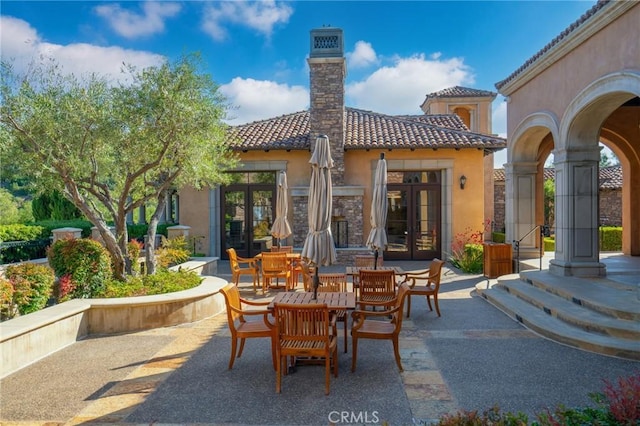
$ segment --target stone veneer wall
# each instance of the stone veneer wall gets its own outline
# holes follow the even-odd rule
[[[331,172],[333,185],[339,186],[344,185],[344,129],[345,125],[344,114],[344,96],[345,60],[342,56],[337,58],[308,58],[310,69],[310,115],[311,143],[312,151],[315,146],[315,138],[319,135],[324,134],[328,136],[331,148],[331,155],[334,163]]]
[[[600,189],[599,194],[600,224],[607,226],[622,226],[622,191],[619,189]]]
[[[493,224],[493,231],[499,232],[503,232],[505,227],[505,186],[504,182],[494,182],[494,201]]]
[[[365,243],[363,232],[363,196],[338,196],[334,195],[332,202],[334,215],[346,218],[348,222],[348,247],[362,248]],[[293,240],[293,246],[302,248],[309,228],[308,221],[308,196],[303,196],[292,194],[293,202],[293,223],[291,223]]]

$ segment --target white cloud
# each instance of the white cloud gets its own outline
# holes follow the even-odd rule
[[[349,66],[353,68],[362,68],[378,62],[378,59],[375,51],[370,43],[363,41],[356,42],[354,51],[347,53],[347,58]]]
[[[112,28],[120,35],[127,38],[134,38],[140,36],[146,36],[162,32],[165,28],[165,19],[176,15],[180,12],[181,7],[178,3],[162,2],[154,2],[151,1],[142,3],[143,14],[137,14],[129,10],[121,8],[119,4],[108,4],[94,7],[96,14],[106,19]]]
[[[81,75],[87,73],[94,73],[116,79],[122,79],[120,72],[123,62],[141,68],[158,65],[166,61],[163,56],[148,52],[125,49],[118,47],[104,47],[81,43],[62,45],[45,42],[29,24],[22,20],[10,17],[2,16],[0,20],[1,32],[0,36],[2,59],[12,62],[17,73],[24,73],[32,62],[53,59],[62,67],[62,71],[69,74]]]
[[[421,114],[420,106],[424,100],[425,95],[445,88],[460,85],[470,85],[474,83],[474,77],[469,67],[459,58],[454,58],[443,60],[438,55],[427,59],[422,54],[404,58],[396,58],[393,65],[379,68],[365,79],[354,83],[348,84],[345,90],[348,100],[347,105],[386,114]]]
[[[274,26],[279,23],[287,23],[294,10],[288,4],[271,0],[264,1],[248,2],[224,2],[208,3],[204,11],[204,16],[202,25],[202,29],[214,39],[219,41],[224,40],[227,36],[227,31],[224,26],[227,22],[248,27],[254,29],[263,34],[267,37],[271,36]]]
[[[229,103],[237,108],[230,112],[230,119],[226,121],[233,126],[259,120],[271,118],[285,114],[308,109],[309,103],[309,91],[303,86],[290,86],[269,81],[262,81],[237,77],[230,82],[220,87],[221,93],[225,95]]]

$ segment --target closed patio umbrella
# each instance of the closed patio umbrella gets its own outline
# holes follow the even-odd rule
[[[333,164],[330,152],[329,138],[325,135],[319,135],[316,140],[316,144],[310,162],[312,167],[308,203],[308,218],[309,230],[300,256],[305,259],[317,269],[314,278],[314,300],[316,297],[318,283],[318,271],[320,265],[327,266],[336,262],[336,255],[333,237],[331,231],[332,193],[332,183],[330,171]]]
[[[276,205],[276,216],[271,229],[271,235],[278,240],[278,248],[281,244],[281,239],[288,238],[292,233],[287,217],[288,213],[288,189],[286,171],[280,171],[278,178],[277,196]]]
[[[367,240],[366,245],[374,251],[374,269],[377,269],[377,262],[380,250],[386,249],[388,241],[386,231],[387,209],[387,165],[384,157],[384,153],[381,153],[378,162],[375,174],[370,217],[371,230]]]

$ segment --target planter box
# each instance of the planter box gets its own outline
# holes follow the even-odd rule
[[[511,244],[501,243],[485,243],[483,246],[483,257],[484,261],[483,266],[483,274],[488,278],[496,278],[503,275],[511,274],[513,269],[512,260],[512,248]]]

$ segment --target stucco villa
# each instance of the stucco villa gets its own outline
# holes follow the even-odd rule
[[[446,257],[454,235],[467,229],[482,230],[484,219],[493,217],[493,152],[506,148],[506,140],[491,134],[491,104],[497,94],[489,91],[455,87],[427,95],[422,105],[416,107],[417,115],[392,116],[344,106],[344,86],[346,67],[342,29],[321,28],[310,31],[310,109],[234,127],[229,133],[229,143],[241,160],[232,185],[198,190],[183,187],[179,192],[179,222],[190,227],[190,235],[203,236],[203,249],[208,255],[226,258],[226,249],[233,246],[240,256],[250,257],[276,243],[269,233],[275,213],[277,175],[281,171],[286,171],[288,183],[289,219],[293,234],[281,243],[301,249],[308,231],[307,206],[311,170],[309,162],[317,135],[327,135],[331,144],[333,196],[332,230],[340,262],[346,263],[354,254],[369,251],[365,245],[370,229],[369,219],[374,175],[378,159],[384,153],[388,169],[388,210],[387,229],[389,245],[383,255],[385,259],[429,259]]]
[[[623,251],[625,255],[640,256],[640,179],[640,42],[640,1],[600,1],[509,76],[496,84],[496,89],[507,98],[507,126],[508,142],[506,172],[505,228],[507,241],[517,240],[543,221],[543,197],[544,163],[550,152],[554,155],[556,207],[556,237],[555,254],[549,268],[553,275],[570,276],[606,276],[606,266],[599,261],[599,210],[598,206],[600,142],[612,150],[620,161],[622,172],[622,203]],[[534,256],[539,252],[535,232],[520,244],[521,253],[528,250]]]

